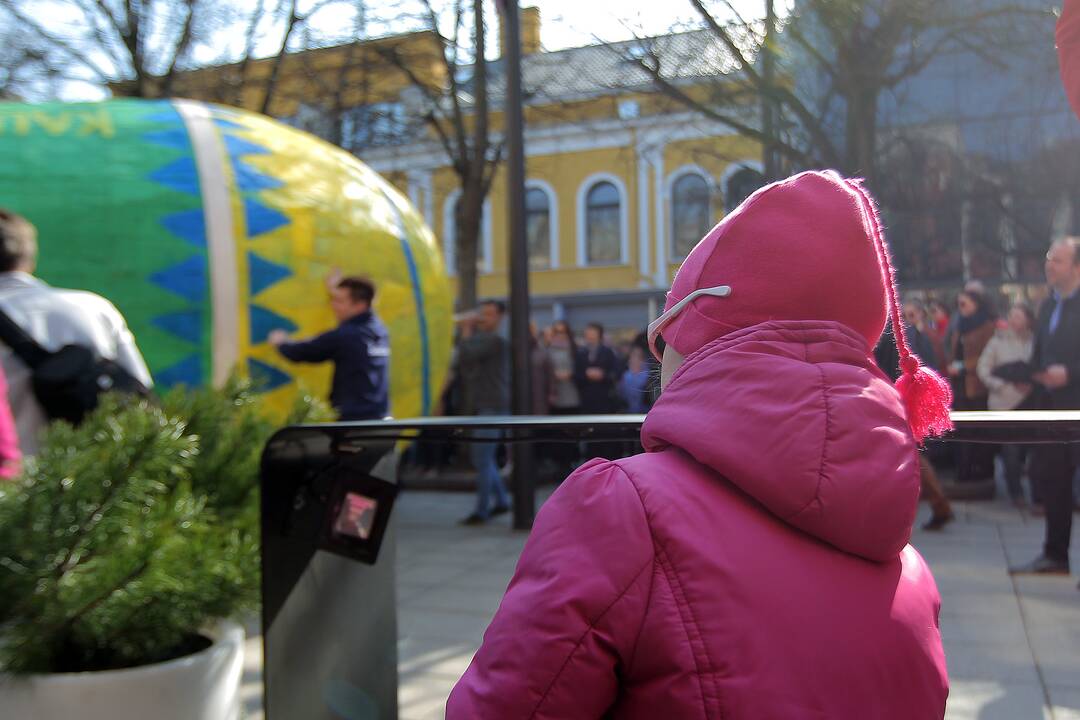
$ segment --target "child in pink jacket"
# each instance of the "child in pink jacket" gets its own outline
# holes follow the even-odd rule
[[[649,329],[664,338],[663,391],[641,430],[646,454],[618,461],[593,460],[571,476],[542,508],[503,601],[471,665],[448,698],[448,720],[514,719],[941,720],[949,683],[938,624],[940,598],[928,566],[908,543],[919,494],[918,439],[948,426],[948,387],[913,357],[901,332],[896,335],[903,373],[897,392],[871,357],[888,315],[902,329],[887,251],[872,201],[859,184],[829,172],[810,172],[761,189],[708,234],[690,254],[676,276],[663,314]]]

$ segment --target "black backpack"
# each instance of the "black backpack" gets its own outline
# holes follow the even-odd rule
[[[0,339],[30,368],[34,394],[50,420],[65,420],[74,424],[80,423],[86,415],[97,407],[99,396],[106,392],[116,392],[144,397],[150,397],[150,390],[119,364],[111,360],[98,358],[91,349],[78,345],[67,345],[54,352],[47,351],[4,313],[0,310]]]

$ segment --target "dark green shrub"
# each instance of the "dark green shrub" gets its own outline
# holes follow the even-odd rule
[[[110,397],[78,429],[61,422],[50,428],[39,455],[27,463],[23,476],[16,482],[0,484],[0,670],[19,673],[84,671],[134,666],[172,658],[198,647],[198,631],[217,619],[241,615],[257,608],[259,588],[258,470],[261,451],[274,429],[247,381],[231,380],[224,389],[177,390],[165,396],[159,406]],[[327,420],[328,409],[310,398],[300,400],[289,422]]]

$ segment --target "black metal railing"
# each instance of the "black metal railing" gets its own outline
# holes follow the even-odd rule
[[[498,429],[501,443],[530,447],[538,443],[578,443],[587,445],[607,443],[604,450],[610,450],[612,443],[624,443],[628,449],[637,443],[645,415],[436,417],[336,423],[292,427],[278,432],[268,446],[268,452],[281,443],[295,442],[300,438],[322,437],[327,440],[326,451],[332,454],[355,454],[374,444],[410,442],[429,443],[492,442],[489,436],[475,437],[476,431]],[[964,442],[1006,444],[1080,443],[1080,411],[1013,411],[1009,412],[953,412],[952,417],[955,427],[951,433],[932,442]],[[519,450],[514,469],[515,529],[528,529],[534,516],[536,479],[532,462],[523,462]]]
[[[397,715],[397,683],[395,573],[395,530],[390,526],[377,561],[364,564],[343,556],[325,543],[327,530],[336,515],[335,488],[364,480],[396,485],[401,444],[493,442],[490,431],[478,437],[477,431],[499,429],[500,440],[526,452],[514,454],[515,529],[526,529],[531,523],[535,499],[535,462],[520,462],[534,443],[580,443],[583,455],[634,452],[645,415],[606,415],[562,417],[445,417],[296,426],[279,431],[268,443],[262,463],[262,548],[265,705],[268,720],[309,720],[340,716],[313,712],[314,708],[362,698],[368,716],[388,720]],[[1080,442],[1080,412],[954,412],[955,429],[943,441],[1035,444]]]
[[[357,442],[392,442],[416,440],[427,442],[461,442],[480,441],[491,442],[490,438],[474,438],[471,433],[485,429],[499,429],[503,442],[623,442],[637,440],[645,415],[621,415],[439,417],[335,423],[295,426],[282,430],[271,440],[270,445],[312,435],[322,435],[334,438],[334,446],[344,451]],[[952,412],[955,429],[940,441],[1035,444],[1080,442],[1080,411],[1012,411],[1008,412]]]

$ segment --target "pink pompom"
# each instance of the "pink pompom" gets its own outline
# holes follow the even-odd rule
[[[927,436],[940,435],[954,428],[949,414],[952,403],[952,391],[947,381],[931,369],[921,364],[915,356],[909,355],[902,360],[901,365],[903,373],[896,383],[896,387],[900,394],[905,406],[909,423],[916,442],[921,445]]]

